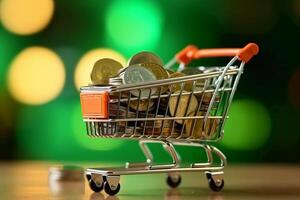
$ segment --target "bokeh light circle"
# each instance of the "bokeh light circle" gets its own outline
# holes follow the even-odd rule
[[[92,138],[87,135],[86,130],[85,124],[82,119],[82,116],[80,104],[77,104],[72,111],[72,122],[73,134],[75,138],[75,141],[82,147],[93,150],[100,150],[104,151],[108,150],[112,150],[119,147],[119,146],[123,144],[123,141],[114,139],[106,138]]]
[[[8,84],[9,90],[13,97],[20,102],[31,105],[37,105],[46,103],[58,96],[63,88],[65,80],[65,72],[64,65],[62,61],[57,54],[49,49],[42,47],[36,47],[38,46],[25,49],[16,56],[11,65],[8,74]]]
[[[112,45],[116,48],[121,50],[129,55],[138,51],[147,49],[148,50],[153,50],[157,46],[160,41],[163,23],[163,18],[162,11],[156,3],[156,1],[138,0],[129,1],[119,0],[115,0],[110,6],[106,13],[105,21],[106,35],[109,45]]]
[[[54,0],[2,0],[0,3],[0,10],[1,20],[5,28],[14,33],[22,35],[27,35],[35,33],[40,31],[46,27],[50,21],[53,15],[54,11]]]
[[[298,69],[292,76],[290,79],[289,84],[288,90],[290,103],[296,108],[299,110],[300,110],[300,94],[299,90],[300,86],[300,69]]]
[[[90,74],[94,65],[95,62],[100,59],[105,58],[111,58],[119,62],[120,62],[124,67],[126,63],[126,59],[119,53],[113,50],[106,48],[97,48],[99,49],[94,49],[89,51],[85,54],[82,57],[79,61],[76,67],[74,76],[76,88],[78,89],[83,86],[86,86],[91,83]]]
[[[259,148],[263,146],[268,139],[270,135],[271,129],[271,119],[268,110],[260,102],[253,100],[237,100],[232,103],[231,108],[229,115],[229,119],[226,121],[224,139],[223,137],[222,144],[230,149],[239,150],[254,150]]]

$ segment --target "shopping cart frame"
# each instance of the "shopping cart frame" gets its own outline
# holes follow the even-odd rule
[[[212,143],[221,140],[224,134],[224,128],[225,122],[228,117],[229,108],[234,96],[239,81],[245,65],[252,57],[258,53],[258,47],[255,43],[250,43],[241,49],[199,49],[194,46],[188,46],[176,55],[165,67],[168,68],[178,62],[180,63],[179,69],[183,69],[185,65],[194,59],[209,57],[233,57],[221,71],[186,76],[132,85],[123,85],[119,87],[110,86],[100,87],[81,87],[81,101],[84,120],[87,124],[87,131],[90,136],[126,139],[134,139],[138,140],[140,147],[146,158],[146,161],[142,163],[126,163],[125,168],[107,168],[103,169],[95,168],[90,168],[86,169],[86,176],[90,186],[93,191],[98,192],[104,189],[107,194],[114,195],[118,193],[120,189],[120,176],[124,175],[160,173],[168,173],[167,182],[170,187],[176,187],[180,184],[181,180],[180,172],[189,172],[204,171],[208,180],[210,188],[214,191],[220,191],[224,186],[224,174],[223,170],[227,163],[226,157],[219,149],[212,145]],[[127,123],[131,121],[135,121],[135,128],[137,127],[137,121],[146,121],[157,120],[156,116],[152,118],[117,119],[110,119],[108,114],[106,105],[116,99],[119,106],[121,97],[112,100],[107,98],[110,93],[116,93],[120,94],[124,91],[135,90],[140,90],[139,97],[134,97],[139,103],[141,100],[141,88],[150,88],[150,93],[148,99],[155,98],[160,98],[161,93],[159,91],[158,97],[151,97],[151,88],[159,87],[161,88],[170,84],[174,84],[181,83],[181,91],[180,95],[184,95],[182,82],[193,81],[193,89],[196,81],[200,79],[209,79],[216,78],[214,83],[215,87],[211,92],[207,87],[200,91],[195,91],[204,95],[210,91],[212,95],[207,110],[204,116],[178,116],[159,118],[161,120],[192,120],[203,119],[204,128],[208,120],[216,119],[221,120],[218,129],[218,135],[212,139],[205,139],[189,137],[183,137],[183,128],[181,134],[174,137],[172,128],[171,133],[168,137],[154,136],[152,130],[152,135],[145,135],[145,127],[143,133],[139,135],[135,135],[135,129],[133,134],[126,134]],[[179,153],[176,151],[175,146],[190,146],[204,149],[207,158],[207,162],[192,163],[189,167],[180,167],[181,162]],[[156,143],[161,144],[172,159],[172,163],[164,164],[154,164],[154,158],[147,144]],[[227,90],[229,95],[226,101],[226,106],[222,112],[222,116],[210,116],[210,113],[219,92]],[[122,122],[126,122],[125,133],[119,134],[109,125]],[[224,79],[231,76],[236,76],[228,88],[224,87]],[[94,126],[98,124],[108,124],[103,132],[96,130]],[[239,66],[232,68],[238,59],[240,62]],[[95,101],[101,101],[96,110],[95,105]],[[215,161],[213,154],[218,158],[219,161]],[[129,94],[128,101],[132,100]],[[89,100],[85,99],[89,95]],[[175,95],[170,92],[169,95]],[[112,133],[106,134],[107,131]]]

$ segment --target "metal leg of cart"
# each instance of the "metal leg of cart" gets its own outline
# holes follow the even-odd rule
[[[166,169],[178,167],[180,163],[180,158],[176,151],[174,147],[171,143],[167,141],[149,140],[140,140],[139,143],[140,147],[146,158],[146,162],[138,163],[131,163],[127,162],[125,166],[128,170],[129,168],[136,169],[140,168],[147,169]],[[173,161],[173,162],[169,164],[159,165],[154,165],[153,162],[153,156],[150,150],[147,145],[147,143],[160,143],[166,151],[171,157]]]
[[[223,169],[227,164],[227,160],[225,155],[217,148],[211,145],[206,144],[192,143],[185,144],[181,143],[176,143],[175,141],[174,145],[188,146],[199,147],[204,149],[206,153],[207,158],[207,162],[206,163],[200,162],[202,163],[193,163],[189,166],[194,169],[198,169],[195,171],[204,171],[206,175],[208,182],[210,188],[214,191],[220,191],[223,189],[224,185],[224,173]],[[214,154],[220,159],[220,163],[219,166],[215,165],[214,163],[213,154]]]
[[[99,192],[104,189],[105,192],[110,195],[114,195],[118,193],[120,189],[120,176],[123,175],[143,174],[158,173],[167,173],[167,184],[171,187],[175,188],[181,183],[181,179],[180,172],[197,172],[201,171],[205,172],[208,182],[210,188],[214,191],[220,191],[224,186],[223,170],[227,162],[224,154],[218,149],[212,145],[195,143],[184,143],[174,142],[155,140],[140,140],[140,146],[146,158],[146,163],[127,163],[125,168],[117,168],[95,169],[86,169],[86,176],[89,183],[91,189],[96,192]],[[179,155],[174,146],[190,146],[203,148],[205,150],[207,158],[207,163],[193,163],[188,167],[180,167],[180,159]],[[169,154],[173,158],[173,163],[169,164],[159,165],[153,165],[153,156],[150,150],[146,144],[148,143],[161,143],[164,148]],[[220,163],[216,164],[214,163],[213,154],[220,159]]]

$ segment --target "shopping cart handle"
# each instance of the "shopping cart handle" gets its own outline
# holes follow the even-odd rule
[[[257,44],[253,43],[249,43],[243,48],[230,48],[210,49],[199,49],[195,46],[193,45],[189,45],[177,54],[176,55],[176,60],[181,63],[187,64],[193,60],[196,59],[206,58],[213,57],[226,57],[237,56],[239,60],[244,62],[247,63],[254,55],[258,54],[259,50],[259,48]]]

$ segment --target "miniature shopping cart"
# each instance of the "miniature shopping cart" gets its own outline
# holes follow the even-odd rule
[[[257,45],[251,42],[243,48],[227,49],[198,49],[194,46],[188,46],[176,55],[164,68],[168,68],[176,63],[180,64],[179,69],[183,69],[185,65],[194,59],[213,57],[233,57],[225,67],[221,67],[198,74],[184,76],[136,84],[115,85],[107,86],[87,86],[81,88],[80,94],[83,117],[87,130],[87,134],[92,137],[127,139],[137,139],[146,159],[144,163],[126,163],[125,168],[97,169],[86,169],[86,176],[92,191],[99,192],[104,189],[107,194],[114,195],[120,191],[120,175],[167,173],[167,184],[171,187],[177,187],[181,181],[180,172],[192,172],[201,171],[205,172],[209,186],[214,191],[219,191],[224,187],[223,170],[226,164],[226,158],[222,152],[211,144],[223,138],[225,121],[228,117],[228,111],[245,65],[259,50]],[[206,162],[193,163],[186,167],[182,167],[179,154],[174,147],[178,145],[199,147],[203,149],[206,154]],[[173,159],[172,163],[162,164],[154,164],[154,158],[149,148],[148,143],[159,143]],[[197,110],[191,114],[186,111],[183,115],[176,115],[180,107],[180,99],[184,97],[186,107],[191,106],[193,95],[199,99],[196,104]],[[134,102],[137,107],[146,101],[155,101],[154,108],[150,108],[149,103],[142,113],[139,109],[132,110],[129,105]],[[176,108],[172,116],[168,111],[171,99]],[[133,96],[131,91],[137,91],[137,95]],[[191,90],[185,89],[188,84]],[[177,92],[171,91],[177,87]]]

